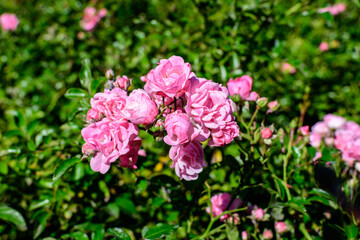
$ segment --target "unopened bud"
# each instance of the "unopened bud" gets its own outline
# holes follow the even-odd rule
[[[273,101],[268,103],[268,107],[271,112],[277,111],[280,106],[281,105],[277,102],[279,101]]]
[[[268,101],[268,98],[264,97],[262,97],[256,100],[256,102],[258,107],[261,108],[265,107]]]
[[[108,69],[105,74],[106,78],[110,80],[111,79],[114,77],[114,73],[112,69]]]

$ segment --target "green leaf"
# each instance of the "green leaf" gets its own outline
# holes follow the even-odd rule
[[[100,78],[96,79],[91,82],[91,88],[90,86],[91,92],[91,94],[95,94],[98,90],[99,87],[107,81],[107,78],[105,77]]]
[[[8,173],[8,164],[6,162],[2,161],[0,161],[0,174],[7,175]]]
[[[115,199],[115,203],[119,206],[120,210],[125,212],[126,213],[131,215],[132,214],[136,214],[136,207],[132,201],[128,198],[123,197],[119,197]]]
[[[37,217],[37,218],[39,222],[39,224],[35,230],[34,235],[34,237],[35,239],[39,237],[40,235],[44,230],[46,226],[48,218],[50,217],[50,214],[46,212],[43,212],[42,214]]]
[[[356,238],[358,234],[358,229],[356,225],[345,225],[344,227],[345,233],[349,240],[350,239],[356,239]]]
[[[50,199],[46,198],[48,199],[45,199],[39,202],[34,202],[30,204],[29,210],[31,211],[44,206],[45,205],[49,204],[50,203]]]
[[[23,217],[19,212],[12,208],[4,205],[3,205],[1,206],[0,207],[0,219],[2,219],[8,222],[15,224],[19,231],[25,231],[27,230],[27,226],[25,221]]]
[[[61,177],[67,170],[75,164],[81,161],[81,159],[77,158],[72,158],[61,162],[56,168],[54,172],[53,181],[55,181]]]
[[[107,233],[111,235],[116,237],[116,239],[123,240],[131,240],[130,236],[122,229],[120,228],[109,228],[107,231]]]
[[[65,234],[61,236],[61,239],[69,239],[69,238],[73,240],[87,240],[89,239],[86,233],[85,233],[78,231],[79,232],[68,233],[70,234]]]
[[[7,138],[10,137],[15,136],[19,136],[23,137],[24,135],[22,131],[18,129],[14,129],[16,130],[10,130],[6,132],[4,136]]]
[[[175,227],[176,228],[178,227],[176,226],[171,225],[167,224],[159,223],[152,227],[144,234],[144,237],[147,239],[153,239],[160,238],[167,235],[171,234],[171,233]]]
[[[83,62],[83,66],[80,72],[80,81],[83,87],[89,89],[91,84],[92,78],[90,64],[90,60],[88,59],[84,59]]]
[[[70,88],[70,90],[69,88],[65,94],[65,97],[70,98],[82,98],[88,96],[88,94],[85,90],[78,88]]]

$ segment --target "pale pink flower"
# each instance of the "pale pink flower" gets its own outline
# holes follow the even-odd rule
[[[275,223],[275,227],[276,233],[277,231],[280,235],[281,234],[287,231],[288,229],[285,223],[281,221]]]
[[[331,147],[334,145],[334,140],[336,140],[332,137],[328,137],[324,139],[325,145]]]
[[[346,9],[346,5],[343,3],[338,3],[340,4],[335,4],[335,5],[319,9],[318,12],[321,13],[329,12],[331,15],[335,15],[334,16],[339,14],[345,11]]]
[[[271,230],[267,229],[265,231],[264,229],[263,236],[264,240],[268,240],[273,238],[273,234]]]
[[[138,155],[144,157],[148,156],[147,155],[145,150],[144,149],[140,149],[138,152]]]
[[[119,88],[115,87],[115,88],[110,91],[110,90],[105,89],[104,93],[96,93],[92,99],[91,100],[91,107],[96,110],[102,113],[108,118],[111,120],[117,120],[124,117],[122,111],[124,108],[126,103],[127,95],[126,91],[123,90]]]
[[[324,52],[328,50],[329,48],[329,46],[327,42],[321,42],[319,46],[320,51]]]
[[[121,156],[127,155],[133,147],[135,139],[137,138],[138,132],[137,126],[129,122],[125,119],[122,119],[114,121],[105,118],[99,122],[96,122],[85,127],[81,132],[84,139],[88,147],[96,151],[90,162],[90,165],[93,171],[105,173],[109,170],[111,163],[116,161]],[[131,168],[136,168],[135,163],[130,163],[125,159],[121,159],[120,165]]]
[[[244,75],[244,76],[234,79],[236,80],[231,79],[228,81],[227,86],[228,89],[231,96],[232,96],[235,94],[236,94],[240,95],[242,99],[245,99],[250,96],[249,95],[251,90],[253,81],[251,77],[247,75]]]
[[[207,166],[204,160],[204,152],[201,143],[194,141],[195,142],[190,142],[183,145],[172,146],[169,153],[169,157],[173,160],[173,165],[172,163],[171,168],[175,168],[175,173],[179,176],[180,180],[184,179],[188,181],[192,180],[196,180],[198,178],[198,174],[203,171],[203,167]]]
[[[248,240],[249,239],[249,235],[246,231],[242,231],[241,236],[242,238],[240,239],[244,240]]]
[[[89,156],[95,154],[96,151],[90,147],[86,142],[82,147],[82,151],[84,155]]]
[[[15,14],[3,13],[4,14],[0,15],[0,22],[1,26],[4,31],[15,31],[19,23],[19,21]]]
[[[255,101],[261,96],[257,95],[259,94],[257,93],[253,91],[254,92],[250,92],[249,96],[245,99],[248,101]]]
[[[251,211],[253,212],[251,213],[253,217],[257,220],[262,220],[264,217],[264,212],[262,208],[257,208]]]
[[[318,122],[314,125],[313,125],[311,129],[313,133],[316,133],[323,137],[325,137],[329,136],[330,132],[330,131],[327,124],[325,122],[319,121],[321,122]]]
[[[98,15],[101,19],[102,18],[106,16],[107,14],[107,9],[103,8],[99,10]]]
[[[133,90],[126,100],[126,104],[122,112],[123,116],[133,123],[136,124],[140,124],[147,125],[152,123],[156,118],[158,114],[158,109],[155,103],[145,91],[141,89],[136,89],[138,90]]]
[[[263,128],[265,129],[261,130],[261,134],[262,138],[267,139],[271,138],[272,136],[272,131],[268,128]]]
[[[98,23],[102,17],[103,18],[107,13],[107,11],[106,9],[102,9],[97,13],[96,9],[93,7],[86,7],[84,10],[84,14],[83,18],[80,22],[80,24],[84,30],[88,31],[92,31]]]
[[[211,197],[211,201],[213,217],[216,217],[220,215],[225,211],[231,200],[231,195],[228,193],[220,193]],[[231,204],[228,210],[234,210],[238,208],[242,203],[242,200],[239,198],[235,198]],[[220,217],[220,221],[224,221],[232,216],[228,215],[230,214],[226,214]],[[209,206],[206,210],[210,215],[211,212]],[[236,220],[238,219],[234,218],[235,222],[236,225]]]
[[[131,81],[130,80],[127,76],[123,75],[122,77],[118,76],[117,75],[116,79],[114,83],[114,87],[115,86],[125,90],[128,86],[130,86]]]
[[[285,61],[282,65],[282,72],[287,73],[294,74],[296,72],[296,68],[294,67],[290,64],[286,62]]]
[[[105,75],[107,79],[111,79],[114,75],[114,73],[112,69],[108,69],[105,74]]]
[[[310,146],[311,145],[316,148],[319,148],[321,144],[322,136],[317,133],[311,133],[309,138],[310,142]]]
[[[324,117],[324,121],[326,124],[328,128],[333,129],[337,129],[343,127],[346,123],[346,119],[342,117],[331,114],[326,114]]]
[[[189,79],[191,72],[191,65],[184,62],[183,58],[177,56],[173,56],[168,59],[162,59],[157,67],[149,72],[146,77],[146,83],[144,87],[145,91],[149,93],[150,96],[158,95],[162,97],[172,98],[176,97],[177,98],[184,94],[189,83]]]
[[[309,126],[307,125],[305,126],[303,126],[299,128],[300,133],[304,136],[307,136],[309,133]]]

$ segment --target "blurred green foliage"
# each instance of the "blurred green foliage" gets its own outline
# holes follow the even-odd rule
[[[280,126],[287,126],[291,119],[300,116],[300,109],[308,105],[303,123],[312,124],[326,113],[334,112],[360,123],[359,65],[360,61],[359,0],[347,1],[347,11],[336,16],[327,13],[319,14],[316,10],[327,5],[328,1],[271,1],[249,0],[242,1],[220,0],[154,0],[150,1],[138,0],[79,1],[73,0],[1,0],[0,14],[4,12],[15,13],[21,21],[16,32],[0,32],[0,180],[0,234],[5,239],[25,239],[50,237],[68,239],[99,239],[123,234],[124,230],[134,239],[154,234],[149,230],[141,232],[144,227],[169,230],[173,226],[173,238],[192,237],[186,232],[190,224],[197,222],[190,234],[202,234],[206,228],[209,218],[205,212],[206,202],[203,191],[204,178],[194,182],[181,182],[169,167],[168,148],[162,143],[155,142],[151,136],[142,136],[148,157],[139,159],[139,171],[112,167],[110,173],[103,175],[93,172],[87,162],[75,163],[80,159],[82,139],[79,133],[84,123],[79,102],[63,97],[67,89],[81,87],[79,79],[83,59],[90,59],[93,79],[103,77],[106,69],[112,68],[116,73],[134,78],[134,88],[143,86],[139,76],[145,75],[162,58],[178,55],[190,63],[197,75],[225,84],[229,79],[248,74],[254,78],[253,90],[272,100],[278,99],[282,109],[268,120]],[[314,238],[325,219],[320,215],[327,205],[334,207],[331,197],[315,189],[311,168],[303,168],[293,173],[292,185],[299,196],[283,207],[291,206],[289,216],[294,209],[303,213],[303,219],[296,219],[295,214],[291,221],[304,221],[299,233],[307,229]],[[231,191],[239,182],[239,176],[231,164],[204,173],[200,178],[209,177],[214,192]],[[79,25],[84,7],[108,8],[108,15],[102,19],[92,32],[84,32]],[[242,199],[261,205],[272,199],[273,195],[268,192],[249,188],[241,193]],[[53,175],[57,164],[73,159],[71,171],[54,180]],[[297,70],[294,75],[282,73],[281,66],[284,61],[291,63]],[[238,151],[231,146],[222,150],[223,154],[236,156]],[[317,48],[322,41],[328,42],[331,48],[325,53]],[[281,173],[280,157],[275,153],[271,160]],[[268,179],[266,175],[257,174],[252,183]],[[207,162],[213,155],[213,149],[206,149]],[[318,197],[316,203],[305,199],[312,194]],[[351,236],[353,229],[350,224],[345,230],[347,236]],[[275,186],[281,193],[283,184],[279,180]],[[336,231],[335,223],[330,223],[327,228]],[[314,206],[311,211],[304,208],[310,204]],[[90,104],[86,98],[82,104]]]

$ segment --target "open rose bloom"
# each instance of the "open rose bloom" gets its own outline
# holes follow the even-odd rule
[[[211,198],[212,212],[213,216],[216,217],[222,214],[224,211],[229,210],[233,210],[239,208],[242,204],[242,200],[239,198],[235,198],[232,202],[228,209],[226,209],[229,204],[231,200],[231,197],[229,193],[222,193],[216,195]],[[234,214],[233,215],[225,214],[219,218],[221,221],[232,220],[237,224],[239,221],[238,217]],[[210,208],[209,207],[205,210],[210,214],[211,212]]]
[[[128,94],[127,90],[131,82],[126,76],[117,77],[114,82],[110,81],[111,88],[98,93],[90,100],[91,106],[86,115],[87,125],[81,132],[85,141],[83,148],[84,156],[92,156],[90,163],[91,169],[97,172],[105,173],[109,170],[112,163],[118,163],[119,166],[133,169],[137,169],[138,154],[144,152],[140,149],[142,141],[139,137],[139,126],[147,131],[153,126],[156,130],[153,136],[171,146],[169,156],[173,162],[170,167],[175,169],[175,173],[182,179],[189,181],[196,180],[203,169],[207,165],[204,159],[204,151],[201,143],[207,141],[209,146],[223,146],[232,142],[239,134],[239,128],[233,115],[234,107],[227,88],[210,80],[199,78],[191,71],[191,65],[178,56],[173,56],[168,59],[162,59],[156,68],[151,70],[142,80],[146,83],[143,89],[135,89]],[[96,17],[96,10],[88,7],[85,11],[86,19],[90,21],[92,17]],[[108,71],[107,75],[113,77],[114,73]],[[247,78],[246,82],[252,80]]]
[[[19,23],[19,21],[15,14],[3,13],[4,14],[0,15],[0,20],[1,28],[5,31],[14,31],[16,30]]]

